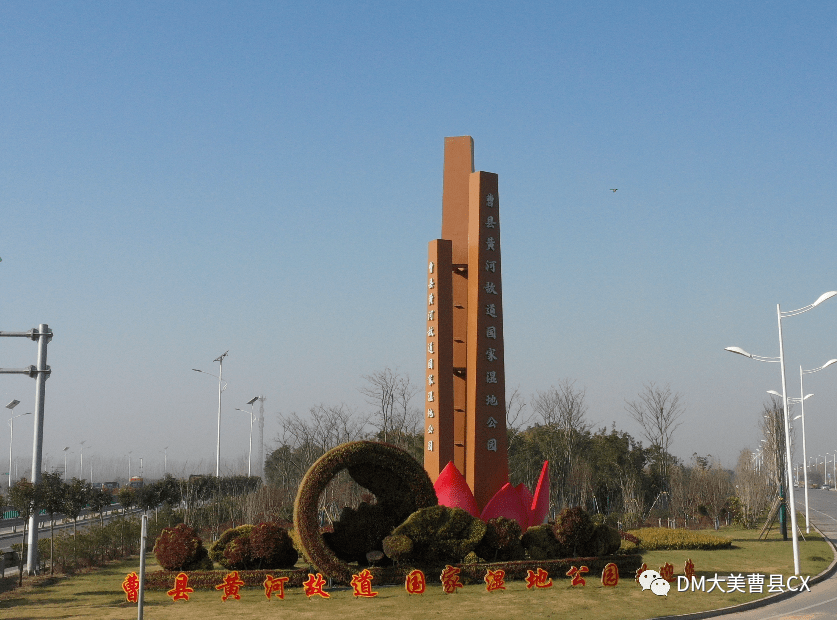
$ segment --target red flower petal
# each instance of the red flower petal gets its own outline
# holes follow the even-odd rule
[[[506,483],[491,499],[484,509],[480,517],[483,521],[487,521],[492,518],[503,517],[516,520],[520,525],[522,529],[526,527],[528,523],[528,516],[527,512],[521,503],[520,493],[510,483]]]
[[[548,467],[548,461],[545,461],[540,476],[531,505],[529,517],[529,526],[543,524],[547,516],[549,507],[549,495],[550,483]]]
[[[434,485],[439,505],[460,508],[479,519],[479,509],[472,492],[465,479],[455,466],[453,462],[449,462],[440,473]]]
[[[528,527],[533,524],[531,521],[531,515],[530,513],[533,502],[533,497],[526,486],[522,482],[515,487],[515,489],[518,495],[521,506],[522,513],[526,515],[527,519],[527,523],[520,523],[522,531],[525,532]]]

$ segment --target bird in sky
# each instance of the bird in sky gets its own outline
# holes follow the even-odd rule
[[[611,188],[610,191],[615,192],[616,192],[618,188]]]

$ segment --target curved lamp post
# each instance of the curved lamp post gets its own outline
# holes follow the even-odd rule
[[[804,394],[803,381],[803,375],[816,373],[833,364],[837,363],[837,359],[831,359],[820,367],[809,370],[803,370],[800,364],[800,373],[801,415],[802,423],[803,445],[803,458],[805,455],[805,431],[804,408],[804,400],[809,396],[801,396]],[[809,529],[808,525],[809,521],[808,504],[808,489],[807,478],[806,476],[805,485],[806,519],[806,533],[809,533]],[[837,478],[834,479],[835,485],[837,485]],[[837,465],[835,465],[835,472],[837,472]],[[837,454],[835,454],[835,459],[837,459]]]
[[[801,414],[793,418],[793,420],[801,419],[802,429],[802,434],[804,473],[804,490],[806,510],[806,533],[809,533],[809,521],[808,496],[808,485],[807,462],[808,464],[806,445],[805,425],[804,412],[804,401],[814,394],[808,394],[801,398],[797,399],[795,398],[789,399],[789,403],[801,403]]]
[[[798,539],[797,534],[797,524],[794,491],[792,480],[790,442],[790,426],[788,418],[788,402],[784,358],[782,328],[782,318],[796,316],[814,308],[832,297],[837,296],[837,291],[830,291],[823,294],[813,303],[792,311],[782,312],[779,304],[777,304],[777,317],[779,337],[779,358],[758,358],[737,347],[727,347],[726,350],[760,361],[774,362],[778,361],[780,365],[782,385],[782,394],[784,409],[784,421],[786,446],[786,464],[789,487],[789,497],[791,516],[792,542],[794,561],[794,575],[800,575]]]
[[[219,362],[219,374],[217,377],[219,381],[218,388],[218,404],[217,427],[216,458],[216,469],[215,474],[216,478],[220,477],[220,450],[221,428],[221,396],[222,392],[226,387],[226,385],[222,388],[223,359],[228,355],[228,351],[212,361]],[[215,377],[216,376],[195,368],[191,370]]]
[[[803,378],[803,374],[812,374],[818,372],[831,365],[837,363],[837,359],[831,359],[820,367],[809,370],[803,370],[800,365],[800,398],[789,399],[789,402],[801,403],[801,415],[794,417],[794,420],[801,418],[802,428],[803,452],[803,461],[805,464],[804,473],[806,516],[806,533],[810,533],[809,524],[808,495],[808,490],[807,467],[808,463],[806,449],[805,421],[804,414],[804,401],[813,394],[804,395]],[[835,462],[835,473],[834,482],[837,486],[837,453],[836,451],[834,456]]]
[[[250,416],[250,430],[249,441],[248,464],[248,478],[251,477],[251,468],[252,446],[252,436],[254,416],[253,407],[254,402],[259,399],[257,395],[245,403],[251,405],[251,409],[249,412],[239,408],[234,409],[246,413]]]

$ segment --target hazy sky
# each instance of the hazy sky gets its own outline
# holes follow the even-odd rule
[[[683,394],[686,410],[671,449],[680,457],[711,454],[732,467],[741,448],[758,445],[757,425],[768,389],[781,390],[779,368],[723,352],[731,344],[763,356],[778,356],[776,304],[794,310],[837,288],[834,252],[837,175],[837,7],[834,3],[416,2],[6,2],[0,8],[0,330],[19,331],[47,323],[54,330],[46,394],[45,455],[58,464],[64,447],[101,463],[142,456],[148,470],[161,467],[163,448],[186,469],[214,469],[218,381],[190,369],[218,373],[212,360],[229,349],[225,364],[222,455],[231,468],[246,456],[249,425],[245,401],[264,393],[268,450],[278,429],[276,415],[343,402],[363,413],[362,376],[390,367],[423,381],[427,242],[440,236],[444,136],[473,135],[476,169],[498,173],[500,181],[507,389],[530,395],[568,377],[586,390],[590,422],[642,435],[624,408],[650,380]],[[789,394],[799,396],[799,365],[812,369],[837,356],[837,299],[784,322]],[[837,365],[805,380],[809,455],[837,451]],[[18,413],[34,409],[34,381],[26,376],[0,375],[2,403],[19,398]],[[0,338],[0,368],[35,364],[35,342]],[[15,421],[15,453],[30,458],[33,426],[30,415]],[[0,456],[8,446],[8,431],[0,434]]]

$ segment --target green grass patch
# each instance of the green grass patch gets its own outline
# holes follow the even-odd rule
[[[287,589],[285,600],[267,600],[262,588],[243,588],[240,600],[221,601],[221,591],[196,591],[189,601],[173,602],[163,591],[146,592],[145,618],[149,620],[204,620],[208,618],[260,619],[269,616],[335,620],[362,616],[371,620],[477,617],[506,618],[561,618],[609,620],[613,619],[636,620],[720,608],[759,598],[758,594],[677,592],[675,584],[667,597],[659,597],[636,586],[632,575],[621,575],[618,587],[601,586],[600,575],[588,573],[585,587],[571,587],[567,579],[554,579],[552,588],[529,592],[522,581],[508,582],[505,591],[487,593],[483,585],[467,585],[452,596],[443,594],[440,586],[431,583],[423,596],[409,596],[401,586],[374,587],[380,594],[374,599],[353,599],[351,588],[330,589],[331,599],[307,599],[299,587]],[[136,606],[126,603],[121,584],[127,573],[138,570],[138,559],[133,559],[70,578],[40,579],[40,584],[0,595],[0,617],[11,620],[24,619],[105,618],[109,620],[136,618]],[[691,559],[698,574],[703,576],[757,573],[791,575],[793,571],[791,541],[782,541],[775,528],[767,541],[757,541],[758,531],[729,526],[719,533],[733,540],[731,548],[718,550],[658,550],[645,553],[643,558],[649,567],[657,569],[666,563],[673,564],[675,575],[682,575],[685,561]],[[799,543],[802,575],[816,575],[829,565],[832,557],[831,547],[816,534]],[[148,571],[160,569],[152,557],[148,555]]]

